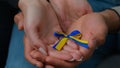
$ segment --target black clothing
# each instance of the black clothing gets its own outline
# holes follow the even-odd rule
[[[14,16],[17,12],[18,11],[7,3],[8,2],[2,1],[0,0],[0,68],[4,68],[4,66],[6,62],[7,55],[9,44],[10,38],[12,27],[12,25],[14,21],[13,20]]]

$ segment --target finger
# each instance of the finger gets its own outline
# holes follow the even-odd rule
[[[16,14],[14,18],[15,23],[18,25],[18,29],[21,30],[23,29],[24,18],[22,12],[21,12],[17,14]]]
[[[24,28],[24,24],[23,26],[24,21],[22,20],[21,20],[18,26],[19,31],[20,30],[23,30]]]
[[[50,65],[45,65],[45,68],[56,68],[54,66]]]
[[[73,61],[80,61],[82,57],[83,58],[82,54],[80,53],[80,51],[76,51],[71,53],[72,56],[74,60]],[[72,60],[71,61],[72,61]]]
[[[50,56],[63,60],[68,60],[72,59],[72,57],[68,52],[61,50],[62,51],[58,51],[50,47],[49,46],[48,51]]]
[[[73,68],[78,64],[81,62],[68,62],[58,59],[57,59],[53,57],[47,57],[46,59],[46,63],[47,63],[56,67],[57,68]]]
[[[67,46],[68,45],[74,49],[76,50],[80,49],[79,48],[78,44],[77,46],[76,43],[72,42],[74,41],[68,40],[67,42]]]
[[[19,13],[14,16],[14,20],[17,25],[19,20],[20,20],[20,16],[21,12]]]
[[[63,48],[64,51],[66,51],[71,55],[72,55],[73,58],[68,61],[72,61],[77,60],[79,61],[80,60],[82,56],[79,51],[80,50],[75,50],[69,46],[67,45],[66,44]]]
[[[33,50],[35,51],[32,51],[30,55],[31,55],[31,57],[39,61],[44,62],[45,62],[45,57],[47,57],[43,55],[37,50]]]
[[[63,49],[64,51],[73,52],[77,51],[78,50],[74,48],[69,45],[64,45]]]
[[[43,67],[43,63],[34,59],[30,56],[30,52],[34,49],[31,47],[31,45],[29,41],[26,37],[24,37],[24,41],[25,45],[23,46],[25,46],[24,51],[25,49],[25,53],[23,54],[25,54],[25,58],[32,64],[37,66],[38,67]]]

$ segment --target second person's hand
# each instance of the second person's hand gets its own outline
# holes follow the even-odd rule
[[[55,31],[61,32],[61,30],[56,16],[53,10],[52,9],[52,8],[46,0],[20,0],[19,2],[19,6],[23,14],[24,18],[23,21],[24,19],[24,23],[23,23],[26,36],[28,37],[34,46],[34,47],[39,48],[41,47],[42,48],[45,50],[44,52],[45,56],[47,53],[47,49],[45,45],[50,44],[54,44],[57,39],[57,38],[54,37],[53,34]]]

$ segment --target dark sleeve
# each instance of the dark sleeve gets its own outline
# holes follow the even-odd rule
[[[10,5],[14,6],[13,7],[18,9],[18,4],[19,0],[6,0]],[[47,0],[48,2],[50,1],[48,0]],[[2,0],[4,1],[6,1],[4,0]]]
[[[18,9],[18,1],[20,0],[0,0],[0,2],[5,2],[13,7]]]
[[[11,5],[16,8],[18,8],[18,1],[20,0],[7,0],[7,2]]]
[[[18,1],[20,0],[6,0],[7,2],[13,6],[13,7],[18,8]],[[48,0],[47,0],[48,2],[50,1]]]
[[[120,18],[120,6],[116,6],[118,7],[114,7],[110,8],[113,9]]]

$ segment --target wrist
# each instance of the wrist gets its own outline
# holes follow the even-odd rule
[[[117,15],[115,11],[111,10],[107,9],[109,10],[106,10],[98,13],[103,16],[104,19],[106,24],[108,27],[109,32],[117,32],[120,28],[120,19],[118,15]]]

